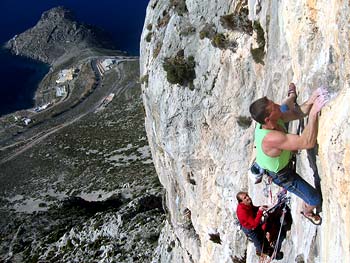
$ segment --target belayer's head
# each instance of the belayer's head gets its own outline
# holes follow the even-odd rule
[[[251,205],[252,203],[252,201],[250,197],[247,192],[238,192],[236,196],[236,198],[238,202],[238,203],[242,203],[246,205]]]
[[[259,99],[258,99],[251,104],[249,110],[252,118],[259,123],[264,125],[271,121],[273,122],[273,123],[277,121],[281,116],[280,106],[272,101],[270,100],[269,100],[266,96]]]

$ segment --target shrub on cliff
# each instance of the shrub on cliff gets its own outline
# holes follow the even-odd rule
[[[155,46],[154,50],[153,51],[153,57],[154,59],[157,58],[161,50],[162,46],[162,42],[160,41],[158,41]]]
[[[199,33],[199,36],[201,40],[207,38],[211,40],[211,44],[216,48],[223,49],[221,50],[228,49],[229,49],[235,52],[238,46],[237,41],[228,39],[226,35],[225,34],[216,32],[215,29],[214,25],[210,24],[206,24],[201,30]]]
[[[236,41],[234,40],[230,40],[222,33],[218,33],[214,35],[211,40],[211,44],[215,47],[223,50],[228,49],[232,51],[232,52],[236,52],[238,45]]]
[[[239,5],[233,13],[226,15],[220,17],[220,21],[223,27],[227,29],[242,32],[247,34],[252,35],[253,31],[253,27],[251,22],[248,17],[249,12],[248,7],[247,5]]]
[[[152,32],[150,32],[146,35],[145,40],[148,42],[150,42],[152,38],[152,34],[153,36]]]
[[[176,56],[172,57],[165,58],[163,65],[164,70],[166,71],[167,77],[168,82],[172,84],[179,84],[184,87],[187,83],[192,90],[193,84],[193,80],[194,80],[196,76],[195,71],[195,61],[193,56],[190,56],[187,58],[184,57],[184,51],[180,50],[177,54]]]
[[[214,27],[216,27],[212,24],[208,24],[208,23],[204,25],[204,26],[199,33],[199,36],[202,41],[205,38],[211,39],[215,34],[215,30]]]
[[[140,82],[141,84],[145,84],[148,85],[148,80],[149,76],[150,75],[146,74],[141,77],[140,78]]]
[[[213,36],[215,37],[213,37],[211,42],[213,46],[221,49],[225,49],[228,44],[229,43],[227,38],[226,37],[223,33],[218,33]]]
[[[170,4],[173,8],[174,6],[175,11],[181,16],[186,13],[188,12],[186,4],[186,1],[184,0],[170,0]]]
[[[264,31],[259,22],[254,22],[253,27],[254,30],[256,34],[256,41],[258,45],[258,47],[257,48],[253,48],[251,47],[250,51],[253,58],[255,62],[264,65],[264,63],[263,59],[265,55],[265,42]]]
[[[162,16],[160,16],[157,20],[157,28],[159,29],[166,26],[169,22],[170,20],[170,16],[169,14],[165,9],[162,14]]]

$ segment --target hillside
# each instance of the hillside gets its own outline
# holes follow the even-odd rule
[[[52,64],[50,70],[41,82],[35,94],[35,107],[8,114],[0,119],[0,262],[144,262],[151,261],[165,218],[163,207],[164,192],[156,175],[144,127],[144,115],[139,76],[139,59],[111,49],[92,28],[74,21],[70,12],[63,8],[55,8],[43,14],[37,26],[12,39],[9,43],[13,52]]]
[[[105,107],[96,112],[92,111],[75,121],[38,141],[22,153],[0,164],[1,176],[0,223],[1,235],[0,259],[5,262],[35,262],[39,261],[58,262],[91,262],[95,261],[112,262],[144,262],[151,259],[163,223],[162,188],[155,173],[144,129],[143,109],[138,81],[138,60],[122,62],[103,77],[101,85],[108,87],[115,87],[115,98]],[[74,115],[90,106],[91,101],[87,100],[67,113]],[[88,99],[98,98],[98,92],[104,92],[100,87]],[[69,122],[69,114],[55,121]],[[21,148],[21,144],[8,149],[10,153]],[[3,150],[2,154],[6,155],[7,150]]]

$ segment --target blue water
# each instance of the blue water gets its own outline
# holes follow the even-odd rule
[[[117,49],[124,51],[131,55],[138,55],[140,38],[145,16],[146,8],[148,4],[149,0],[100,0],[96,1],[88,0],[0,0],[0,9],[3,13],[0,17],[0,41],[1,45],[14,36],[34,26],[40,18],[43,12],[53,7],[62,6],[69,8],[73,11],[78,21],[94,25],[102,28],[110,34],[114,42]],[[44,75],[47,73],[48,67],[42,64],[31,60],[10,55],[1,49],[0,54],[0,116],[17,110],[29,108],[33,106],[33,96],[38,84]]]

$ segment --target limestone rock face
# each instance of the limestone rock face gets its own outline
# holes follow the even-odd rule
[[[350,97],[349,20],[349,3],[345,1],[264,1],[150,0],[141,41],[141,73],[146,119],[146,127],[155,165],[161,182],[166,190],[166,204],[168,211],[168,224],[164,228],[154,262],[237,262],[241,259],[248,262],[258,262],[254,249],[237,226],[235,194],[241,190],[247,190],[256,205],[267,204],[272,201],[263,195],[264,183],[255,185],[249,177],[249,165],[254,157],[253,144],[254,122],[250,122],[248,108],[252,101],[265,95],[279,103],[286,95],[289,82],[297,84],[299,104],[305,101],[320,84],[327,86],[331,95],[329,103],[322,111],[319,124],[318,147],[315,151],[302,151],[298,156],[297,172],[311,184],[320,182],[313,177],[319,175],[323,198],[322,212],[323,224],[317,228],[300,215],[302,201],[291,194],[291,206],[293,224],[282,247],[284,254],[283,262],[347,262],[350,256],[350,142],[349,101]],[[183,82],[181,68],[190,57],[195,61],[195,78]],[[174,63],[173,68],[163,67],[170,57]],[[271,191],[275,193],[280,189],[271,185]],[[294,122],[290,130],[295,131],[298,123]]]
[[[84,48],[101,47],[113,47],[110,40],[106,33],[99,29],[89,25],[80,23],[74,20],[74,16],[70,10],[62,7],[56,7],[47,11],[42,14],[41,18],[35,26],[16,36],[6,43],[5,47],[11,50],[12,53],[24,56],[50,64],[63,55],[69,53],[73,53]]]

